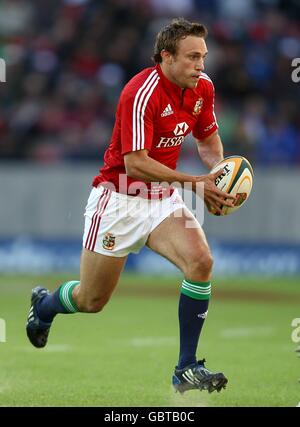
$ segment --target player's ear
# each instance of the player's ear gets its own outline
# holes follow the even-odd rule
[[[163,60],[163,61],[169,65],[173,62],[172,61],[173,58],[171,53],[164,49],[160,52],[160,53]]]

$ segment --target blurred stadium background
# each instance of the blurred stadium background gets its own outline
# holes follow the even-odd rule
[[[60,0],[3,0],[0,4],[0,57],[6,61],[6,82],[0,82],[0,268],[2,295],[8,292],[7,283],[18,288],[23,299],[18,312],[25,316],[24,302],[29,297],[22,293],[16,274],[43,275],[69,272],[78,273],[83,225],[83,213],[93,177],[98,171],[111,134],[117,100],[123,85],[138,71],[150,65],[155,33],[173,17],[180,16],[205,23],[209,30],[206,71],[214,81],[216,92],[216,111],[226,155],[239,154],[248,158],[253,165],[255,174],[253,193],[244,208],[232,216],[220,218],[205,214],[204,227],[215,258],[215,277],[233,277],[245,286],[244,277],[290,277],[299,307],[300,241],[299,213],[300,209],[300,83],[292,80],[292,60],[300,57],[300,9],[298,0]],[[168,262],[145,249],[139,255],[130,257],[127,264],[127,272],[142,278],[151,286],[147,275],[172,277],[178,273]],[[197,158],[195,144],[187,139],[183,145],[178,169],[197,174],[205,172]],[[290,322],[296,315],[296,305],[291,310],[288,305],[283,341],[289,345]],[[4,298],[0,313],[0,317],[9,318],[9,307],[14,306],[12,300]],[[272,292],[272,278],[270,282],[255,282],[253,289],[258,292],[260,283],[267,284],[265,289]],[[282,291],[289,288],[287,279],[283,279],[276,287]],[[46,281],[52,289],[58,284],[49,277]],[[27,293],[32,283],[24,281]],[[279,398],[278,404],[288,404],[286,400]],[[19,402],[12,397],[8,404]],[[7,274],[16,277],[10,282]],[[280,305],[273,314],[276,319]]]

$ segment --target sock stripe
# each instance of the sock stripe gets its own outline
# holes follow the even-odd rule
[[[79,281],[73,281],[72,286],[71,284],[68,288],[68,292],[67,296],[68,300],[70,303],[74,311],[74,312],[78,312],[78,308],[73,299],[72,294],[73,289],[78,283],[79,285]]]
[[[63,287],[62,294],[62,301],[65,305],[69,312],[74,312],[74,311],[73,307],[68,298],[68,290],[70,286],[68,285],[67,285]]]
[[[184,282],[192,286],[199,287],[207,287],[211,286],[211,282],[210,281],[208,282],[197,282],[199,283],[193,282],[188,281],[190,280],[183,279],[183,283]]]
[[[188,284],[187,282],[183,281],[182,284],[182,286],[187,288],[193,291],[200,293],[206,293],[211,291],[211,286],[205,287],[199,287],[192,285]]]
[[[183,280],[192,285],[200,286],[198,285],[207,286],[211,284],[211,281],[197,282],[186,279]]]
[[[201,294],[206,295],[211,293],[211,289],[204,291],[192,289],[187,286],[186,287],[183,283],[182,288],[198,294]]]
[[[71,281],[68,287],[66,287],[67,292],[66,297],[71,307],[73,312],[78,312],[78,308],[75,303],[72,296],[72,292],[74,287],[78,284],[79,284],[79,281]]]
[[[68,299],[65,297],[67,297],[67,293],[68,285],[65,285],[62,289],[62,302],[64,302],[67,309],[72,312],[73,310],[72,306],[69,303]]]
[[[75,286],[81,282],[77,281],[69,281],[62,285],[60,291],[60,299],[66,310],[67,310],[71,313],[79,312],[78,308],[73,300],[72,295],[72,291]]]
[[[64,287],[63,294],[63,298],[66,303],[68,307],[71,312],[75,312],[76,310],[72,303],[72,291],[74,286],[71,285],[73,284],[69,284],[69,285]]]
[[[210,298],[211,292],[211,282],[192,282],[192,283],[186,280],[183,280],[182,285],[181,291],[184,295],[189,296],[189,297],[194,299],[205,300]]]
[[[189,290],[182,288],[181,293],[193,299],[203,300],[207,300],[210,299],[210,294],[198,294]]]
[[[182,283],[183,284],[187,286],[192,289],[198,290],[202,290],[204,291],[209,290],[211,289],[211,285],[209,284],[206,286],[199,286],[193,285],[188,282],[184,280]]]

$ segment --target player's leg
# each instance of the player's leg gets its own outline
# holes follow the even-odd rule
[[[81,260],[80,277],[80,284],[74,288],[72,296],[75,303],[81,312],[87,312],[92,313],[101,311],[110,298],[118,282],[121,273],[125,265],[127,257],[116,257],[106,256],[98,253],[83,249]]]
[[[210,280],[213,260],[203,230],[190,212],[186,209],[182,209],[164,220],[150,235],[147,242],[149,248],[168,259],[180,269],[184,275],[184,280],[182,283],[179,305],[180,339],[180,353],[178,365],[181,368],[192,363],[196,362],[196,351],[200,333],[207,313],[210,294]],[[186,224],[188,220],[192,228],[187,228]]]
[[[81,260],[80,282],[72,280],[62,284],[51,294],[44,288],[38,287],[33,290],[31,304],[27,325],[27,334],[29,339],[33,345],[39,348],[46,345],[50,327],[55,316],[59,313],[67,314],[79,312],[84,312],[93,313],[101,311],[104,306],[108,301],[112,293],[116,286],[127,257],[112,257],[103,255],[98,253],[83,249]]]
[[[213,374],[204,367],[204,361],[196,362],[196,353],[200,335],[207,313],[211,290],[211,285],[210,281],[213,262],[212,256],[203,231],[201,227],[194,217],[187,209],[184,208],[170,215],[155,228],[150,235],[147,242],[148,247],[169,260],[179,268],[184,273],[184,279],[182,283],[179,305],[180,346],[179,359],[173,379],[174,387],[182,392],[191,388],[208,389],[209,391],[220,390],[228,382],[222,373]],[[189,228],[185,227],[188,221]]]
[[[37,347],[42,347],[46,345],[50,327],[55,316],[59,313],[67,314],[78,312],[97,312],[101,310],[108,300],[118,281],[121,272],[125,264],[128,252],[113,253],[114,239],[108,240],[109,257],[104,252],[107,232],[110,228],[111,220],[115,219],[119,208],[117,196],[108,188],[92,188],[85,211],[85,224],[83,240],[83,250],[81,258],[81,266],[80,281],[74,280],[62,284],[51,294],[46,288],[38,287],[32,290],[31,306],[27,321],[26,329],[28,337],[32,344]]]
[[[182,208],[173,213],[157,226],[151,233],[147,241],[147,246],[154,251],[166,258],[178,267],[183,273],[186,279],[193,281],[206,281],[210,280],[212,271],[213,259],[204,233],[202,228],[188,209]]]

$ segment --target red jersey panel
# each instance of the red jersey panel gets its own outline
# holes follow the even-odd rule
[[[194,137],[201,140],[215,132],[218,127],[214,111],[214,90],[213,83],[207,75],[202,73],[195,89],[183,89],[168,80],[164,75],[159,64],[154,67],[145,69],[130,80],[122,91],[117,108],[115,123],[110,144],[104,155],[104,165],[100,170],[100,174],[94,178],[93,185],[112,183],[117,191],[128,192],[123,186],[125,177],[127,187],[134,183],[135,189],[141,182],[126,176],[123,156],[127,153],[147,148],[149,157],[153,158],[171,169],[175,169],[182,144],[186,136],[192,131]],[[120,183],[120,177],[122,177],[122,187]],[[150,192],[150,184],[146,184],[148,188]]]

